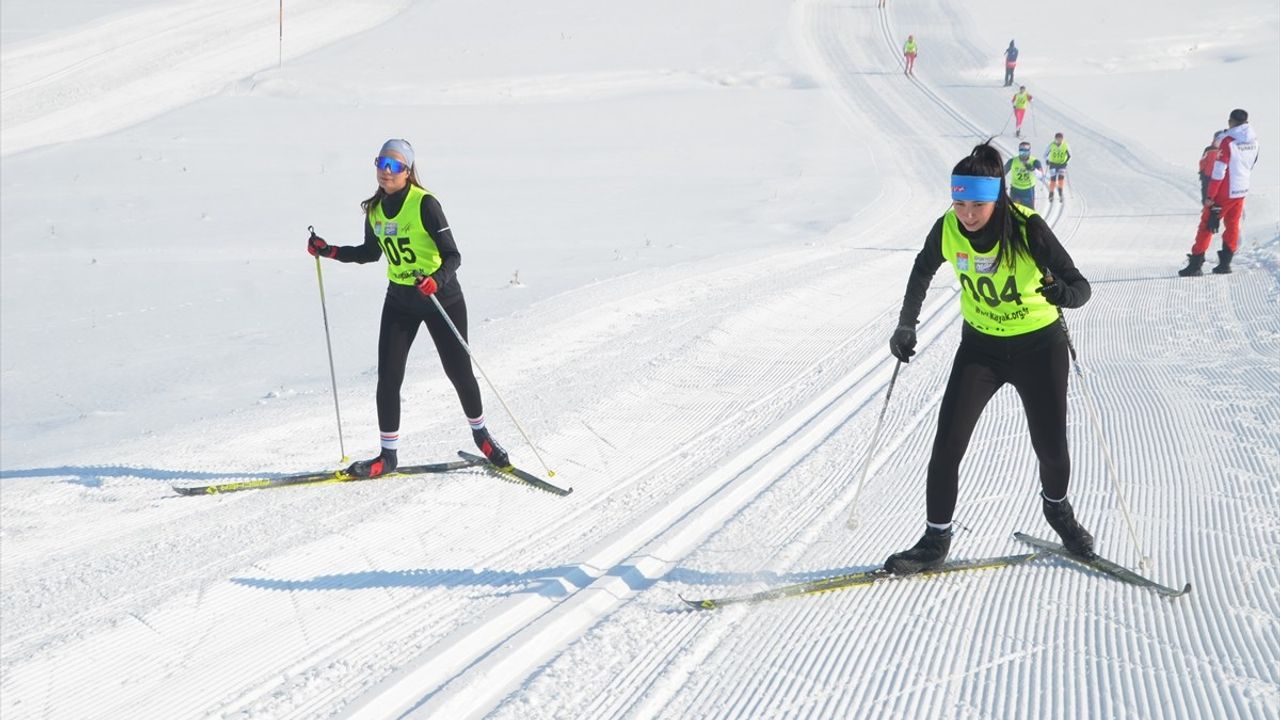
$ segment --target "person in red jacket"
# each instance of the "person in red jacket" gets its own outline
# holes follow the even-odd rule
[[[1258,147],[1256,135],[1248,122],[1248,114],[1245,110],[1236,108],[1229,114],[1229,126],[1220,143],[1203,204],[1201,218],[1192,249],[1188,256],[1188,265],[1178,272],[1183,277],[1201,275],[1206,252],[1214,234],[1223,228],[1222,249],[1218,252],[1219,262],[1211,271],[1216,274],[1231,273],[1230,263],[1238,248],[1241,218],[1250,184],[1251,172],[1258,158]]]
[[[1201,197],[1202,205],[1208,197],[1208,190],[1211,179],[1214,164],[1218,155],[1219,145],[1226,130],[1216,131],[1210,144],[1204,148],[1199,164],[1199,177],[1201,189]]]

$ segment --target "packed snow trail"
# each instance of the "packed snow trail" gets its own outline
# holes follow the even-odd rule
[[[874,9],[810,1],[794,5],[788,39],[830,96],[852,145],[860,143],[884,181],[881,194],[835,229],[789,246],[741,252],[605,280],[557,296],[494,323],[484,362],[575,494],[566,499],[519,489],[481,473],[199,498],[174,497],[142,447],[136,466],[47,468],[47,474],[86,479],[49,485],[6,504],[0,708],[6,716],[140,717],[590,717],[1109,716],[1249,718],[1275,716],[1280,621],[1275,534],[1280,447],[1276,370],[1280,325],[1273,310],[1279,275],[1255,244],[1234,276],[1187,283],[1151,266],[1185,226],[1177,181],[1113,138],[1090,149],[1100,160],[1075,168],[1068,204],[1043,209],[1095,288],[1094,301],[1068,318],[1145,547],[1154,548],[1153,578],[1194,581],[1196,592],[1173,603],[1055,562],[906,583],[709,614],[683,611],[678,596],[736,592],[873,566],[917,537],[923,514],[923,476],[936,410],[958,334],[955,289],[940,273],[922,315],[919,353],[900,375],[879,448],[866,446],[892,366],[885,347],[912,257],[946,197],[937,187],[959,153],[999,126],[1004,90],[949,82],[944,70],[974,65],[963,16],[942,1],[879,15]],[[1021,552],[1012,530],[1047,533],[1036,499],[1035,465],[1017,398],[1006,390],[988,408],[963,469],[956,559]],[[208,459],[210,443],[259,447],[265,456],[332,427],[330,398],[304,397],[286,406],[162,433],[168,457]],[[1134,559],[1076,390],[1072,390],[1073,501],[1105,552],[1120,562]],[[894,72],[900,16],[932,37],[915,81]],[[452,419],[431,417],[419,429],[421,461],[463,442]],[[871,459],[858,533],[843,527],[857,470]],[[72,522],[27,530],[42,506],[61,507]],[[1046,109],[1073,136],[1091,137],[1088,119]],[[408,388],[423,407],[447,407],[448,390]]]
[[[181,105],[220,92],[255,71],[275,66],[283,58],[296,56],[387,21],[406,5],[404,0],[361,0],[334,5],[313,0],[289,0],[287,47],[282,38],[282,6],[251,0],[223,0],[217,3],[197,2],[163,3],[110,16],[70,32],[23,42],[4,52],[1,99],[4,155],[52,143],[99,135],[128,126]]]

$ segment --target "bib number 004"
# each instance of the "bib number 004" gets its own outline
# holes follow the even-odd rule
[[[991,307],[997,307],[1002,301],[1022,305],[1021,298],[1014,276],[1009,276],[1002,289],[997,290],[995,283],[988,275],[979,276],[976,282],[967,274],[960,274],[960,282],[963,289],[969,293],[975,301],[984,302]]]

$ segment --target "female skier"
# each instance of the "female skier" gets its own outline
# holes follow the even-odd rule
[[[508,455],[486,429],[479,386],[472,371],[470,357],[429,297],[434,295],[464,339],[467,335],[467,316],[464,295],[455,274],[462,260],[439,202],[417,179],[412,145],[400,138],[386,141],[375,160],[378,189],[360,205],[366,217],[363,245],[335,247],[313,233],[307,244],[308,253],[345,262],[370,263],[385,255],[389,282],[382,311],[378,351],[378,379],[376,393],[381,452],[374,458],[355,462],[347,470],[356,477],[376,477],[396,470],[401,415],[400,394],[410,348],[421,325],[425,324],[438,353],[445,372],[457,392],[478,448],[495,466],[509,467]]]
[[[1033,211],[1010,202],[1006,195],[1002,155],[988,143],[980,144],[954,167],[951,179],[953,206],[937,221],[927,237],[910,274],[898,325],[889,342],[891,353],[903,363],[915,352],[917,319],[932,277],[944,262],[950,263],[960,282],[964,326],[940,409],[937,429],[927,473],[927,529],[916,546],[890,556],[884,567],[894,574],[910,574],[942,565],[949,551],[952,519],[958,491],[958,469],[981,413],[995,392],[1006,383],[1014,386],[1023,401],[1033,448],[1039,461],[1044,514],[1069,551],[1083,557],[1092,557],[1093,538],[1077,521],[1067,499],[1070,465],[1066,433],[1066,396],[1069,355],[1059,307],[1076,308],[1088,301],[1092,289],[1042,218]]]

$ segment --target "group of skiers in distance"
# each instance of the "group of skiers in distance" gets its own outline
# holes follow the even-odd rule
[[[1178,274],[1184,277],[1201,275],[1206,253],[1215,234],[1222,231],[1222,244],[1218,254],[1218,264],[1211,269],[1214,274],[1231,274],[1231,262],[1238,250],[1240,235],[1240,223],[1254,165],[1258,156],[1257,140],[1244,109],[1231,110],[1226,128],[1215,133],[1212,141],[1203,151],[1199,165],[1201,215],[1187,264]],[[1036,186],[1041,179],[1047,180],[1049,202],[1064,202],[1067,170],[1071,152],[1063,133],[1058,132],[1043,154],[1043,160],[1031,156],[1032,144],[1022,138],[1023,125],[1035,99],[1023,84],[1011,98],[1015,135],[1020,141],[1017,155],[1006,162],[1005,173],[1010,176],[1010,195],[1013,202],[1035,209]],[[1002,55],[1004,63],[1004,87],[1012,87],[1019,53],[1015,40],[1011,39]],[[903,46],[904,74],[913,78],[920,45],[911,33]]]

